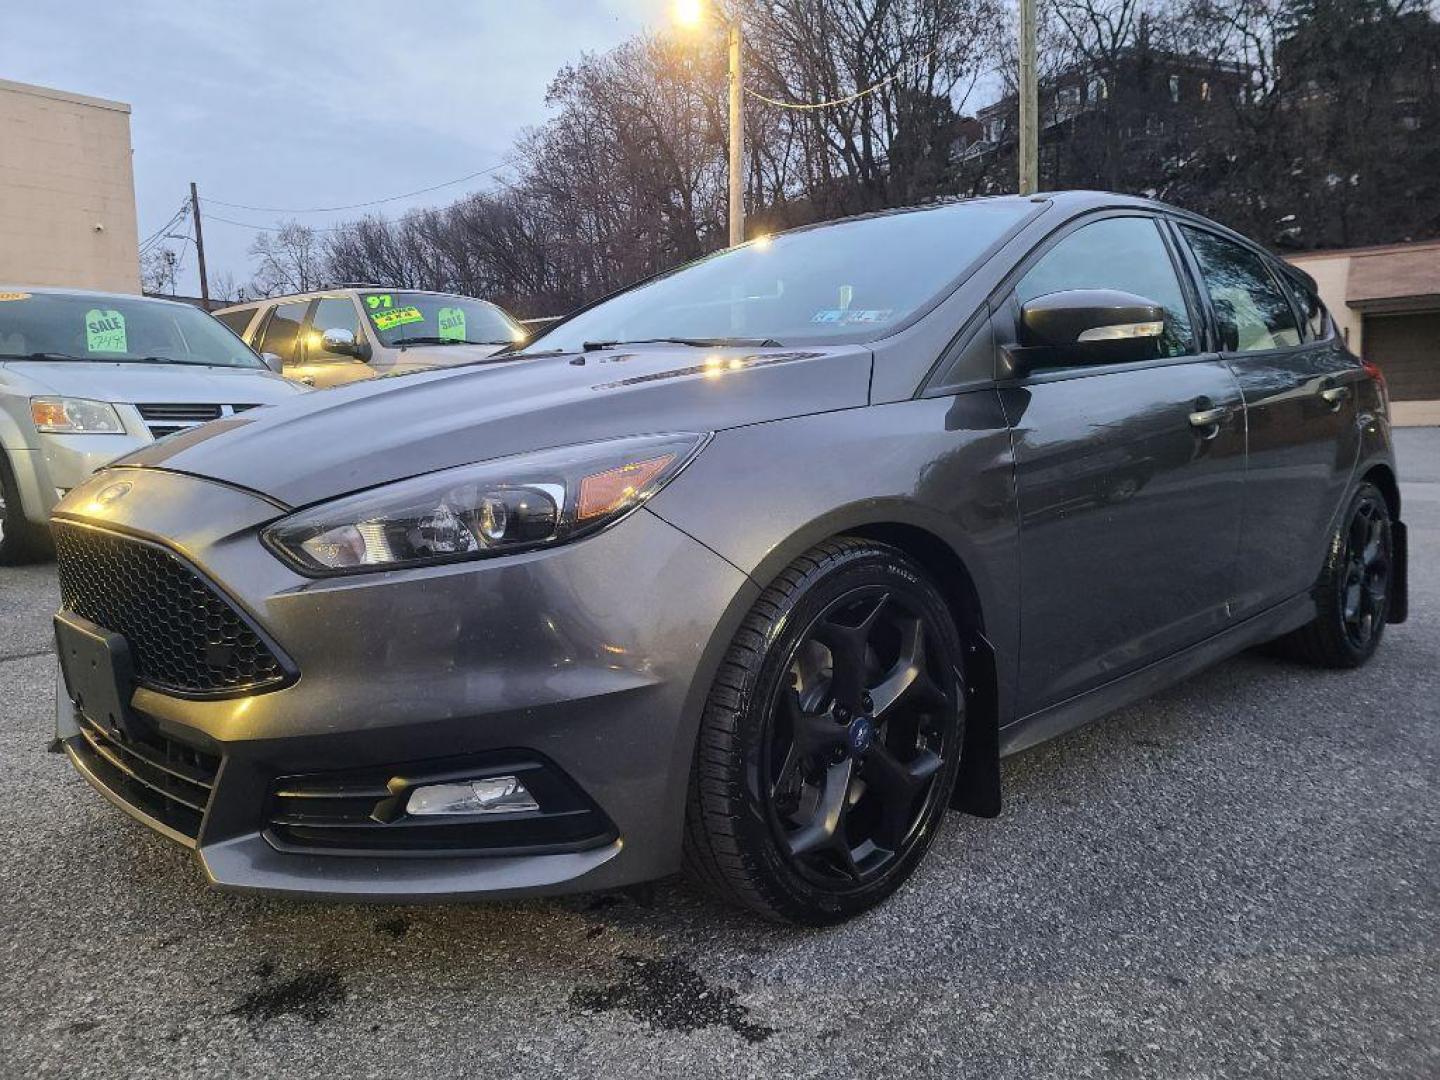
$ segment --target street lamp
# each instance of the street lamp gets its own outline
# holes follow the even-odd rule
[[[728,18],[715,9],[714,15],[728,30],[729,161],[728,166],[729,210],[729,244],[735,246],[744,242],[743,157],[744,136],[742,64],[741,60],[742,32],[738,13]],[[704,0],[675,0],[673,17],[680,26],[693,29],[705,23],[706,7]]]

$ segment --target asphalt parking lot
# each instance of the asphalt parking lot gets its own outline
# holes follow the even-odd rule
[[[1245,655],[1103,722],[1006,761],[1006,812],[995,822],[954,816],[916,879],[881,909],[835,931],[789,932],[715,905],[677,881],[623,894],[495,906],[378,908],[248,899],[210,891],[185,853],[112,809],[46,747],[51,734],[53,567],[0,569],[0,1077],[377,1076],[827,1076],[928,1074],[985,1077],[1434,1077],[1440,1073],[1440,428],[1400,432],[1401,467],[1412,546],[1412,616],[1360,673],[1321,672]]]

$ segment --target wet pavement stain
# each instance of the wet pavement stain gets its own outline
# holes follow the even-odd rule
[[[410,926],[409,920],[401,916],[395,916],[376,922],[374,929],[378,932],[396,939],[402,938],[408,933]]]
[[[285,982],[251,992],[231,1012],[253,1022],[266,1022],[287,1014],[299,1016],[313,1023],[329,1018],[335,1006],[345,1001],[346,992],[339,974],[334,971],[306,971]]]
[[[570,1008],[583,1013],[622,1011],[655,1028],[686,1033],[713,1026],[726,1026],[750,1043],[760,1043],[775,1033],[775,1029],[750,1021],[748,1008],[738,1003],[736,990],[708,985],[700,975],[678,958],[651,960],[622,955],[621,960],[630,969],[624,978],[606,987],[576,989],[570,996]]]

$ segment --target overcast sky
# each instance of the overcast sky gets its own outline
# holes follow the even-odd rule
[[[362,202],[439,183],[501,162],[521,128],[545,120],[544,90],[559,68],[585,51],[601,51],[668,19],[669,0],[402,0],[248,0],[225,3],[202,0],[21,0],[7,6],[0,42],[0,77],[129,102],[141,239],[162,226],[196,181],[204,197],[260,207],[302,208]],[[360,213],[287,215],[217,206],[206,208],[205,242],[211,275],[228,270],[239,284],[249,280],[252,230],[209,220],[210,215],[265,225],[289,215],[321,227]],[[443,204],[486,183],[483,179],[382,208],[390,216],[416,205]],[[193,244],[184,259],[179,291],[198,292]]]

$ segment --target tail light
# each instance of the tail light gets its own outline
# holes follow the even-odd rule
[[[1377,364],[1367,359],[1361,359],[1362,366],[1366,373],[1377,385],[1387,416],[1389,411],[1388,386],[1383,372]]]

